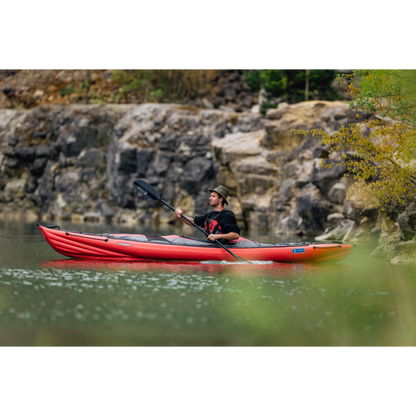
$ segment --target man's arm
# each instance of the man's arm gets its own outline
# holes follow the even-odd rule
[[[240,236],[240,229],[237,224],[235,216],[231,211],[225,210],[220,218],[219,222],[220,222],[221,226],[224,231],[229,231],[222,234],[212,234],[206,238],[210,239],[209,240],[213,241],[217,239],[234,240],[238,239]]]
[[[229,232],[231,233],[223,234],[211,234],[206,238],[212,241],[216,240],[217,239],[233,240],[238,239],[240,235],[239,234],[234,232]]]
[[[182,211],[183,210],[177,209],[176,208],[175,213],[179,219],[180,219],[186,224],[192,226],[192,224],[188,221],[181,217]],[[193,218],[189,218],[187,217],[190,221],[194,222],[194,219]]]

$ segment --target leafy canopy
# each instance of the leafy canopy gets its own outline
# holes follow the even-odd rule
[[[292,103],[303,101],[306,99],[316,99],[335,100],[340,98],[339,94],[331,85],[334,80],[336,72],[333,70],[250,70],[245,75],[246,82],[252,91],[257,92],[263,87],[265,91],[265,95],[266,101],[261,104],[261,113],[264,115],[268,108],[275,108],[278,102],[282,101]]]
[[[362,122],[342,126],[339,131],[331,136],[321,129],[308,131],[294,130],[295,134],[311,134],[315,137],[322,136],[322,144],[330,145],[330,155],[340,154],[348,169],[348,175],[357,180],[347,196],[350,198],[355,187],[369,195],[365,205],[372,207],[379,207],[384,204],[397,203],[407,203],[415,197],[416,185],[416,70],[367,70],[365,71],[355,71],[349,75],[338,75],[337,81],[344,84],[353,99],[350,103],[350,107],[357,112],[358,117],[366,114],[371,117]],[[329,168],[335,164],[324,164]]]

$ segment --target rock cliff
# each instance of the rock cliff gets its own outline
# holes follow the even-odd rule
[[[261,129],[263,121],[259,115],[166,104],[118,105],[81,105],[61,106],[43,106],[30,110],[0,110],[0,207],[2,216],[26,215],[31,218],[54,219],[70,219],[74,221],[149,221],[168,222],[173,219],[172,214],[153,202],[137,196],[132,187],[132,182],[140,177],[156,187],[164,199],[173,205],[182,207],[189,215],[209,209],[207,189],[217,183],[218,163],[213,160],[211,142],[228,134],[239,132],[243,133]]]
[[[25,216],[33,220],[69,219],[75,221],[151,222],[168,223],[176,220],[174,214],[162,206],[137,194],[131,185],[135,179],[144,179],[157,189],[162,198],[175,207],[180,207],[189,216],[209,210],[207,189],[221,183],[230,189],[229,203],[241,226],[258,229],[272,229],[279,236],[318,236],[316,240],[377,241],[384,245],[374,255],[389,258],[413,258],[410,254],[416,229],[414,207],[376,210],[365,208],[365,196],[356,192],[349,201],[345,196],[354,181],[344,176],[347,167],[341,165],[325,169],[325,163],[341,161],[341,155],[335,154],[328,161],[329,149],[320,145],[320,138],[292,134],[291,129],[321,128],[331,134],[344,125],[360,120],[345,102],[310,101],[291,105],[283,104],[268,112],[265,118],[250,112],[233,112],[171,104],[42,106],[29,110],[0,109],[0,216],[4,218]],[[367,118],[370,114],[359,114]]]
[[[380,210],[378,217],[378,223],[381,230],[381,235],[379,241],[379,245],[372,253],[370,257],[381,258],[395,264],[402,263],[416,263],[416,203],[414,201],[404,209],[396,210],[388,216],[385,210]],[[396,219],[393,222],[392,218]]]
[[[251,227],[258,228],[273,228],[277,234],[286,236],[301,235],[319,235],[341,222],[345,226],[352,224],[349,214],[344,209],[346,191],[352,183],[343,177],[347,169],[342,165],[330,169],[320,165],[328,158],[328,149],[319,144],[320,139],[310,136],[295,136],[291,129],[304,129],[321,128],[332,135],[342,125],[357,121],[356,113],[351,111],[346,102],[309,101],[292,105],[280,104],[277,109],[269,110],[261,130],[245,134],[237,133],[228,135],[221,139],[216,139],[212,142],[214,157],[220,164],[218,182],[230,184],[240,203],[244,216]],[[334,156],[335,161],[341,161],[339,154]]]

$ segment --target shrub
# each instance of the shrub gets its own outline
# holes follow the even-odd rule
[[[407,204],[416,197],[416,70],[359,70],[350,75],[339,76],[337,79],[341,84],[346,83],[346,88],[353,99],[350,103],[351,109],[366,115],[374,114],[367,120],[341,127],[339,131],[331,135],[319,128],[309,131],[293,130],[298,134],[310,134],[323,137],[321,143],[330,146],[330,155],[337,153],[342,155],[343,161],[348,168],[348,175],[352,176],[356,181],[349,194],[349,198],[355,188],[368,194],[366,205],[370,208],[391,204]],[[334,164],[327,164],[328,168]]]

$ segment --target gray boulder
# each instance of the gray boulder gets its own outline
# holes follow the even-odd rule
[[[299,229],[304,235],[320,235],[327,228],[327,218],[329,214],[333,213],[334,209],[333,205],[328,201],[323,193],[317,187],[312,184],[307,184],[301,191],[300,195],[296,199],[296,210],[298,214],[302,219]]]
[[[330,201],[336,204],[342,205],[343,204],[345,199],[346,199],[346,187],[345,183],[341,182],[336,182],[338,183],[333,184],[330,189],[328,193],[328,197]]]
[[[13,150],[13,156],[18,159],[27,163],[27,162],[31,162],[35,159],[36,155],[36,147],[23,144],[18,144],[20,145],[15,146]]]
[[[7,182],[7,183],[4,189],[4,195],[3,197],[5,202],[9,202],[14,200],[16,199],[20,199],[24,198],[26,194],[25,189],[26,180],[26,176],[24,176],[20,178],[13,178]]]
[[[214,183],[214,185],[218,170],[218,165],[210,160],[200,157],[198,157],[191,160],[185,165],[182,176],[180,177],[179,182],[188,194],[197,194],[203,186],[207,187],[208,183]]]
[[[174,152],[177,148],[177,146],[181,139],[180,135],[175,134],[175,132],[171,130],[167,130],[163,133],[164,134],[159,136],[156,141],[156,146],[159,150],[168,151]]]
[[[81,177],[81,171],[78,167],[77,169],[69,169],[62,173],[57,174],[55,178],[54,185],[54,189],[58,192],[70,192],[76,189],[79,184]]]
[[[345,218],[351,219],[358,223],[361,219],[361,217],[360,213],[362,212],[363,208],[362,206],[357,207],[349,200],[345,199],[343,203],[342,209],[342,213]]]
[[[135,171],[133,167],[130,171],[132,173],[137,173],[138,178],[141,178],[145,176],[147,170],[149,165],[153,159],[154,157],[155,151],[150,148],[140,147],[135,150],[137,150],[136,157],[137,157],[136,164],[136,169]]]
[[[341,222],[345,220],[345,217],[340,213],[337,212],[329,215],[328,214],[327,220],[327,224],[329,229],[331,230],[338,226]]]
[[[347,233],[351,226],[354,222],[352,220],[346,219],[342,221],[341,221],[339,225],[329,232],[314,238],[317,241],[342,240]]]
[[[416,208],[414,203],[413,203],[407,207],[405,211],[398,216],[397,222],[398,222],[406,240],[411,240],[415,236],[416,230]]]
[[[97,209],[98,207],[100,213],[103,217],[107,219],[111,219],[114,215],[115,214],[115,210],[113,206],[112,208],[107,201],[103,199],[99,198],[97,202]]]
[[[37,157],[32,163],[28,163],[27,165],[30,172],[33,176],[37,177],[41,176],[46,166],[48,159],[47,157]]]
[[[25,191],[28,195],[29,194],[33,193],[36,189],[38,185],[38,178],[35,176],[29,175],[27,178],[25,185]]]
[[[76,166],[95,168],[103,164],[103,153],[101,150],[97,149],[84,149],[80,154],[76,162]]]
[[[328,194],[332,187],[344,176],[347,171],[346,167],[341,161],[324,159],[315,159],[313,171],[311,177],[311,182],[320,189],[323,193]],[[336,164],[330,168],[325,167],[325,165],[331,165]],[[336,191],[335,189],[332,195],[335,196]],[[324,162],[324,167],[319,165]],[[337,163],[341,163],[339,166]],[[340,196],[338,192],[338,197]]]
[[[166,174],[170,166],[171,162],[171,157],[167,152],[157,151],[155,154],[153,159],[149,165],[148,170],[147,168],[146,176],[153,176],[151,175],[160,176]],[[136,172],[137,170],[137,164],[136,166]]]

